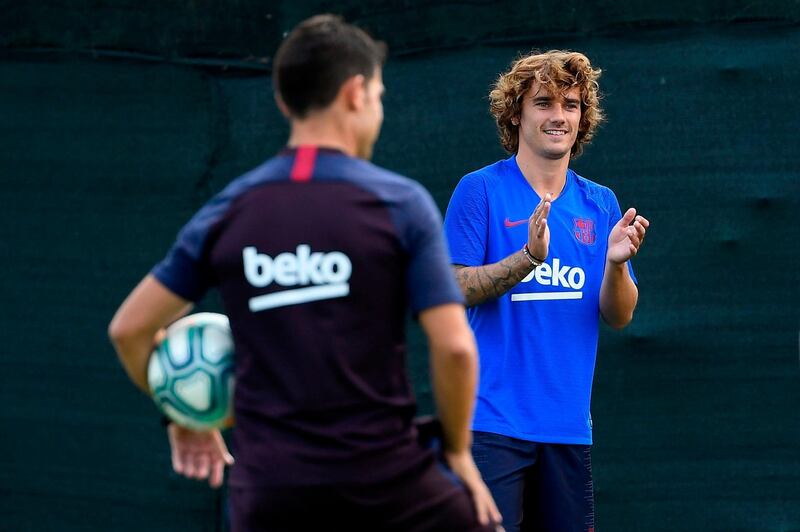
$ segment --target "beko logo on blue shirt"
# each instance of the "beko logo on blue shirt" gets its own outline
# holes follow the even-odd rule
[[[551,300],[582,299],[583,295],[581,290],[585,284],[586,278],[585,271],[577,266],[562,265],[559,258],[552,258],[552,264],[543,263],[522,279],[521,283],[527,283],[533,281],[543,286],[562,287],[572,289],[567,291],[547,292],[513,293],[511,297],[512,301]]]
[[[252,246],[245,247],[242,252],[245,277],[250,285],[257,288],[265,287],[273,283],[287,287],[302,286],[289,290],[284,290],[254,297],[249,300],[250,311],[256,312],[278,307],[341,297],[349,294],[349,282],[352,272],[352,264],[348,256],[340,251],[322,252],[312,252],[308,244],[299,244],[294,253],[284,252],[272,257],[264,253],[259,253],[256,247]]]

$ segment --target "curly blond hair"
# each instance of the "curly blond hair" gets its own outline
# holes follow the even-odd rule
[[[571,149],[571,157],[577,157],[582,153],[583,147],[591,141],[599,124],[605,119],[601,108],[598,80],[602,70],[593,68],[588,58],[579,52],[554,50],[543,53],[535,51],[514,61],[509,71],[499,76],[489,95],[490,110],[496,121],[501,142],[504,148],[510,153],[516,153],[519,145],[519,127],[518,122],[521,112],[522,98],[532,86],[534,82],[538,82],[553,94],[562,94],[574,87],[579,87],[581,104],[581,116],[576,141]],[[512,122],[517,118],[517,126]]]

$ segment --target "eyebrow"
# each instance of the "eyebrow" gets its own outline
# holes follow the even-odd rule
[[[551,96],[537,96],[532,99],[533,103],[546,102],[552,102],[555,98]],[[573,98],[564,98],[564,103],[575,104],[580,104],[580,100]]]

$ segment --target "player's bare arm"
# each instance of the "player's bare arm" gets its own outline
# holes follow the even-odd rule
[[[488,300],[502,296],[515,286],[542,262],[546,259],[548,253],[550,233],[547,224],[547,219],[551,206],[551,196],[549,192],[539,203],[529,219],[527,248],[529,257],[522,249],[495,263],[481,266],[471,267],[460,265],[454,265],[457,280],[466,299],[467,306],[473,306],[483,303]]]
[[[464,483],[470,492],[480,521],[485,524],[491,522],[500,523],[501,517],[494,501],[477,470],[470,451],[471,439],[470,427],[474,408],[478,366],[476,345],[462,306],[457,304],[447,304],[430,308],[420,313],[419,321],[428,339],[433,389],[437,407],[437,413],[442,425],[444,440],[444,453],[449,466]]]
[[[131,380],[143,391],[149,395],[149,388],[147,382],[147,365],[154,346],[157,333],[164,327],[188,311],[191,306],[189,302],[181,298],[169,290],[152,275],[147,275],[125,300],[117,311],[109,326],[108,333],[122,364]]]
[[[481,304],[488,300],[502,296],[528,275],[533,268],[533,264],[519,251],[496,263],[477,267],[469,267],[461,265],[454,265],[455,272],[457,280],[465,296],[467,306],[473,306]]]
[[[459,452],[469,449],[470,441],[470,425],[475,399],[475,390],[477,382],[477,349],[461,305],[453,304],[441,305],[422,311],[419,316],[419,321],[427,337],[429,346],[432,381],[439,415],[444,431],[446,449],[453,452]]]
[[[606,259],[606,265],[600,293],[600,311],[605,322],[613,328],[620,329],[628,325],[632,319],[638,299],[638,290],[630,276],[626,262],[637,254],[643,242],[650,223],[647,219],[636,213],[636,209],[630,207],[609,235],[608,248]]]
[[[170,291],[151,275],[147,275],[126,299],[116,313],[109,326],[109,335],[120,359],[131,380],[145,393],[150,394],[147,382],[147,364],[159,334],[165,326],[188,312],[192,304]],[[174,471],[187,477],[200,480],[207,479],[212,487],[219,487],[222,483],[224,467],[233,463],[233,458],[228,451],[219,431],[197,432],[172,423],[167,427]]]

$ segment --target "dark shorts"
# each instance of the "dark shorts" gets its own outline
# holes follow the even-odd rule
[[[529,531],[544,532],[594,532],[594,503],[591,464],[591,445],[567,445],[530,442],[496,434],[483,432],[473,432],[473,457],[503,516],[503,524],[507,532]]]
[[[229,487],[231,530],[235,532],[277,532],[327,530],[375,532],[471,531],[480,532],[494,530],[478,523],[472,500],[462,485],[451,479],[436,463],[429,463],[421,470],[411,472],[379,484],[308,486],[269,488],[245,488]]]

